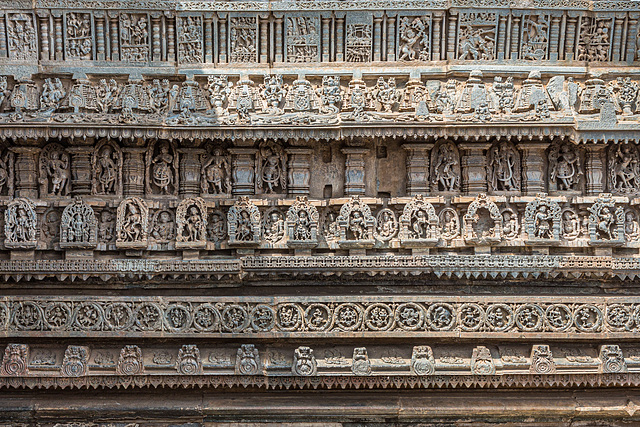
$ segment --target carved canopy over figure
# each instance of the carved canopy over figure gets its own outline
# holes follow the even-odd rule
[[[521,178],[520,157],[518,150],[514,147],[512,143],[506,141],[502,141],[495,144],[489,151],[487,167],[488,168],[489,188],[493,192],[512,191],[519,191]]]
[[[76,199],[63,210],[60,226],[60,246],[63,248],[94,248],[97,244],[97,233],[98,223],[93,210],[90,206],[80,199]]]
[[[584,177],[581,158],[581,151],[575,145],[568,141],[556,141],[551,147],[549,153],[549,189],[561,191],[580,190]]]
[[[66,150],[58,144],[53,143],[48,145],[41,151],[39,159],[39,165],[40,193],[42,197],[47,196],[64,196],[69,194],[70,168],[70,157]]]
[[[367,204],[361,202],[359,197],[355,196],[341,207],[339,215],[336,220],[340,229],[340,238],[339,242],[340,247],[349,248],[362,248],[373,247],[375,243],[374,236],[374,229],[376,224],[376,220],[372,215],[370,208]]]
[[[281,143],[272,140],[268,140],[261,143],[259,149],[257,166],[258,166],[256,183],[258,188],[268,193],[284,192],[287,188],[287,155]]]
[[[287,212],[287,246],[300,248],[305,247],[311,248],[316,246],[318,242],[318,238],[317,234],[319,219],[319,214],[317,208],[310,204],[306,196],[298,196]]]
[[[625,240],[625,216],[623,207],[615,205],[611,194],[607,193],[601,193],[595,203],[589,209],[588,227],[590,240],[590,245],[617,245],[624,244]]]
[[[461,183],[460,156],[457,147],[452,141],[442,140],[437,143],[431,153],[431,183],[433,191],[457,192],[460,191]]]
[[[94,151],[92,159],[93,180],[92,178],[93,193],[103,195],[122,195],[122,177],[123,159],[122,152],[118,145],[111,141],[104,139],[98,145]]]
[[[244,246],[254,246],[260,244],[260,230],[261,216],[257,206],[250,201],[248,197],[242,195],[228,211],[227,219],[229,240],[229,245]]]
[[[168,141],[163,140],[151,145],[147,154],[147,192],[150,194],[157,194],[168,195],[177,193],[178,183],[178,156],[173,143]]]
[[[467,212],[464,216],[463,221],[463,236],[466,242],[471,244],[484,245],[498,243],[503,239],[503,218],[496,204],[488,199],[486,194],[482,193],[469,205]]]
[[[533,201],[526,204],[524,221],[525,231],[528,236],[528,243],[534,243],[537,241],[559,241],[561,228],[561,209],[558,203],[548,198],[546,193],[539,193]]]
[[[117,239],[116,246],[120,248],[126,248],[141,249],[146,248],[148,235],[148,224],[149,210],[147,204],[143,199],[136,197],[129,197],[121,202],[117,209],[116,230]]]
[[[201,174],[201,189],[203,194],[230,194],[232,189],[231,180],[231,159],[229,154],[221,148],[215,148],[212,153],[207,158],[202,167]]]
[[[439,219],[432,204],[426,201],[421,195],[417,195],[406,205],[400,218],[400,240],[403,247],[412,247],[434,246],[438,242],[440,233],[439,224]]]
[[[640,158],[637,146],[630,144],[622,144],[620,145],[612,145],[608,151],[608,158],[609,190],[616,193],[629,194],[637,193],[640,189]]]
[[[179,204],[176,212],[177,232],[177,237],[176,248],[198,248],[206,246],[207,218],[207,211],[205,203],[203,199],[199,198],[189,198],[184,200]]]
[[[35,248],[37,244],[37,218],[34,203],[25,198],[16,198],[9,203],[6,209],[4,218],[5,222],[4,228],[5,236],[4,244],[8,248],[17,248],[24,249]]]

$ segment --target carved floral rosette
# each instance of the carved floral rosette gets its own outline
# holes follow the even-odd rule
[[[530,245],[543,244],[547,245],[560,242],[561,223],[561,209],[558,203],[548,198],[546,193],[538,193],[536,199],[527,203],[525,208],[524,225],[528,238],[526,243]]]
[[[423,195],[416,195],[404,208],[403,212],[400,218],[400,231],[399,236],[402,247],[409,248],[432,247],[438,243],[440,234],[439,223],[439,219],[432,204],[424,200]]]
[[[316,207],[309,202],[306,196],[297,196],[295,202],[291,205],[286,214],[287,220],[286,226],[287,228],[287,246],[294,248],[313,248],[317,246],[318,242],[318,235],[319,213]]]
[[[590,239],[590,245],[597,246],[601,245],[614,246],[623,245],[625,242],[625,219],[624,208],[620,206],[616,207],[613,197],[610,193],[602,193],[591,207],[588,208],[589,213],[588,222],[588,231]]]
[[[92,208],[82,200],[76,199],[64,209],[60,224],[60,248],[95,248],[97,245],[97,229],[98,223]]]
[[[142,199],[138,197],[129,197],[120,203],[117,210],[116,227],[116,247],[127,249],[146,249],[148,241],[148,227],[149,209],[147,203]]]
[[[34,249],[37,245],[37,217],[34,203],[26,198],[16,198],[9,203],[5,211],[4,224],[5,239],[4,241],[5,247],[12,249]]]
[[[338,243],[341,248],[348,249],[360,249],[373,248],[375,244],[374,236],[374,232],[376,221],[372,214],[369,206],[361,201],[358,196],[353,196],[350,201],[342,206],[337,221],[340,233],[340,237]]]
[[[229,245],[234,246],[246,246],[250,247],[259,245],[260,241],[260,236],[261,216],[258,207],[250,201],[247,196],[241,196],[229,210],[227,216],[227,220],[229,241]]]
[[[176,237],[176,248],[190,248],[194,249],[206,247],[207,225],[207,209],[204,200],[199,197],[195,198],[189,198],[181,201],[177,208],[176,213],[177,230]]]
[[[488,199],[486,194],[480,193],[474,201],[469,206],[467,212],[463,218],[463,236],[466,243],[476,245],[488,245],[500,243],[502,239],[503,229],[503,218],[497,205]]]

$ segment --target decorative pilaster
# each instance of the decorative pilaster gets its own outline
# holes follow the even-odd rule
[[[218,51],[219,51],[218,62],[223,64],[227,62],[227,17],[225,13],[223,16],[219,16],[219,22],[218,20],[219,28]]]
[[[39,149],[35,147],[23,147],[13,147],[12,150],[15,154],[15,196],[33,199],[38,198],[37,164]]]
[[[167,36],[167,56],[166,61],[171,62],[176,61],[175,46],[175,17],[173,13],[169,12],[165,13],[168,38]]]
[[[485,152],[491,147],[492,143],[462,143],[457,146],[463,151],[462,160],[462,189],[465,194],[474,195],[479,193],[483,193],[487,191],[487,169],[486,156]]]
[[[395,49],[396,29],[396,16],[391,16],[387,18],[387,52],[386,61],[396,61]],[[435,29],[434,31],[434,38],[435,36]]]
[[[267,16],[259,16],[260,40],[259,63],[269,63],[269,44],[268,33],[269,21]]]
[[[560,32],[561,16],[554,16],[551,18],[550,37],[550,54],[549,59],[552,61],[557,61],[559,58]]]
[[[331,18],[327,16],[327,17],[323,16],[322,18],[322,62],[330,62],[330,28]]]
[[[289,174],[288,178],[289,180],[288,191],[290,195],[308,195],[310,186],[309,183],[311,174],[310,169],[311,155],[313,150],[306,148],[289,148],[285,150],[289,156],[288,173]]]
[[[110,23],[110,37],[111,59],[114,61],[119,61],[120,59],[119,47],[118,34],[118,12],[109,12],[108,15]]]
[[[8,54],[7,48],[6,33],[5,19],[5,15],[3,11],[0,11],[0,58],[6,58]]]
[[[344,15],[336,18],[336,55],[335,62],[344,62],[344,24],[345,20]]]
[[[456,47],[456,33],[457,19],[458,17],[454,15],[449,16],[448,24],[447,49],[447,59],[451,60],[456,58],[455,45]]]
[[[94,12],[95,23],[96,27],[96,46],[97,54],[96,59],[100,61],[105,60],[105,15],[103,11]]]
[[[201,170],[200,156],[204,153],[204,150],[191,148],[185,148],[183,149],[179,149],[180,157],[179,171],[180,175],[179,188],[179,194],[184,197],[194,197],[199,196],[201,184],[200,180],[201,178],[200,174]]]
[[[92,185],[91,178],[91,160],[92,146],[73,146],[66,149],[71,155],[71,194],[74,196],[90,194]]]
[[[575,49],[576,31],[576,23],[578,18],[575,16],[568,16],[567,20],[565,50],[564,49],[565,54],[564,59],[569,61],[573,59]]]
[[[604,192],[605,184],[604,177],[605,153],[606,145],[589,144],[585,146],[586,150],[586,158],[585,162],[586,174],[586,191],[587,195],[597,195]]]
[[[381,61],[382,41],[382,16],[374,16],[373,21],[374,25],[373,42],[374,48],[373,61]]]
[[[42,60],[50,60],[49,30],[49,14],[43,11],[38,11],[38,17],[40,25],[40,43],[41,47],[40,58]]]
[[[498,37],[497,54],[497,60],[501,60],[505,59],[506,41],[507,15],[501,15],[499,21]]]
[[[520,21],[521,18],[517,16],[512,16],[511,29],[511,35],[510,39],[511,43],[510,55],[512,60],[518,59],[519,51],[520,51],[519,46]]]
[[[160,20],[162,15],[159,13],[151,13],[152,27],[152,61],[161,61],[161,43],[160,24]]]
[[[433,38],[432,49],[433,55],[432,57],[434,61],[438,61],[442,59],[441,56],[442,31],[441,27],[443,16],[441,13],[433,13]]]
[[[126,147],[122,149],[124,154],[123,171],[123,188],[124,196],[144,196],[144,178],[145,174],[144,167],[144,155],[145,149],[136,147]]]
[[[622,36],[623,28],[626,16],[625,13],[616,14],[614,22],[613,40],[612,49],[612,61],[619,61],[622,55],[623,59],[626,55],[625,56],[625,52],[621,52],[622,40]]]
[[[283,57],[283,16],[276,16],[274,21],[275,31],[275,53],[274,62],[283,62],[284,58]]]
[[[251,148],[231,148],[227,151],[232,155],[232,195],[250,195],[255,193],[255,155],[258,150]]]
[[[539,143],[522,143],[517,146],[523,151],[523,163],[522,167],[523,177],[523,191],[526,195],[530,195],[534,196],[538,193],[546,191],[545,173],[546,157],[546,150],[550,144],[541,142]]]
[[[345,196],[358,195],[365,195],[365,160],[364,156],[370,151],[368,148],[343,148],[342,151],[346,156],[345,163],[345,173],[344,192]]]
[[[421,195],[426,195],[429,191],[429,169],[430,165],[429,156],[430,151],[435,144],[406,144],[401,147],[406,150],[406,191],[408,196]]]
[[[213,18],[212,14],[208,13],[204,17],[204,24],[205,60],[206,63],[213,63]]]
[[[635,60],[636,52],[636,38],[638,34],[638,13],[630,13],[629,16],[627,32],[626,55],[626,62],[632,62]]]
[[[55,32],[54,36],[55,54],[55,61],[61,61],[64,59],[63,54],[63,35],[62,20],[62,16],[61,12],[57,12],[54,15],[54,24]]]

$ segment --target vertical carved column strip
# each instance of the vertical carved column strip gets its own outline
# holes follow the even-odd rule
[[[194,197],[199,195],[200,191],[200,174],[201,170],[200,155],[204,153],[205,150],[190,148],[179,149],[180,157],[180,168],[179,195],[186,197]]]
[[[626,57],[626,62],[632,62],[635,60],[636,50],[636,38],[638,34],[638,13],[629,13],[629,17],[627,29]]]
[[[40,44],[41,48],[40,57],[41,60],[50,60],[49,23],[49,14],[43,11],[38,11],[38,15],[40,26]]]
[[[343,148],[342,151],[346,156],[345,163],[345,175],[344,190],[345,196],[358,195],[365,195],[365,160],[364,156],[370,151],[366,148]]]
[[[512,60],[518,59],[519,51],[519,41],[520,25],[520,21],[521,17],[513,16],[512,18],[511,37],[510,41],[511,43],[510,56]]]
[[[91,193],[91,160],[92,146],[75,146],[67,148],[71,156],[71,195],[87,195]]]
[[[321,19],[322,21],[322,62],[330,62],[330,24],[331,18],[323,16]]]
[[[38,159],[39,149],[35,147],[18,146],[11,149],[15,154],[15,193],[16,197],[24,197],[34,199],[38,197],[37,163]]]
[[[381,25],[382,27],[382,16],[374,16],[373,20],[374,26],[373,36],[374,40],[374,48],[373,61],[380,61],[381,59],[382,32]]]
[[[623,47],[622,38],[623,27],[625,22],[626,14],[616,14],[614,21],[613,37],[612,50],[612,61],[618,61],[626,56],[624,52],[622,51]]]
[[[499,19],[498,37],[497,54],[497,60],[501,60],[505,59],[506,32],[507,22],[507,15],[501,15]]]
[[[437,61],[441,60],[441,45],[442,40],[441,33],[442,13],[435,13],[433,16],[433,37],[432,50],[433,54],[432,56],[432,60]]]
[[[123,171],[123,192],[125,196],[144,196],[144,178],[145,174],[144,161],[144,157],[145,149],[137,147],[126,147],[122,149],[124,154]]]
[[[62,21],[62,17],[61,12],[57,12],[57,15],[54,15],[54,19],[55,37],[54,41],[55,45],[55,61],[61,61],[64,59],[63,54],[63,36]]]
[[[7,38],[5,22],[5,16],[4,12],[0,10],[0,58],[5,58],[8,56],[7,43]]]
[[[310,187],[310,166],[312,150],[307,148],[289,148],[285,150],[289,154],[288,175],[289,182],[288,189],[288,193],[291,195],[309,195]]]
[[[426,195],[429,191],[429,170],[430,166],[429,153],[435,144],[406,144],[401,147],[406,150],[406,191],[408,196],[419,195]]]
[[[259,63],[269,63],[269,47],[268,30],[269,22],[266,16],[259,16],[260,41]]]
[[[551,18],[550,37],[550,52],[549,59],[556,62],[559,58],[560,29],[561,16],[554,16]]]
[[[280,63],[284,61],[283,54],[283,16],[276,16],[274,24],[275,28],[275,46],[274,61]]]
[[[575,49],[576,31],[576,27],[577,17],[575,16],[570,16],[567,18],[566,41],[565,55],[564,60],[573,60],[574,53]]]
[[[227,62],[227,18],[226,14],[219,16],[219,53],[218,61],[223,64]]]
[[[152,57],[153,61],[161,61],[161,44],[160,23],[161,13],[151,13],[152,29]]]
[[[167,62],[176,62],[175,39],[175,23],[176,19],[174,13],[170,13],[166,15],[167,35]]]
[[[604,191],[604,179],[605,153],[606,145],[588,144],[590,145],[586,145],[586,159],[585,163],[586,175],[586,189],[587,195],[596,195]]]
[[[447,59],[451,60],[456,58],[456,54],[455,50],[456,42],[456,30],[457,16],[453,15],[450,15],[448,24],[447,47]]]
[[[472,195],[487,191],[487,181],[486,158],[485,151],[491,147],[491,143],[460,143],[459,148],[463,150],[462,161],[462,189],[465,194]]]
[[[344,27],[345,19],[343,15],[336,18],[336,55],[335,62],[344,62]]]
[[[255,155],[257,150],[253,148],[231,148],[227,151],[232,155],[232,195],[249,195],[254,194],[256,190],[255,185]]]
[[[97,54],[96,59],[100,61],[105,60],[105,15],[103,11],[98,11],[94,13],[96,29],[96,46]]]
[[[214,59],[213,50],[213,17],[211,13],[206,13],[204,17],[204,32],[205,60],[206,63],[213,63],[213,57]]]
[[[523,192],[528,195],[535,195],[537,193],[546,191],[546,176],[545,172],[546,160],[546,150],[549,144],[545,142],[527,143],[518,144],[523,153],[523,163],[522,167],[523,177]]]
[[[110,21],[110,36],[111,58],[112,61],[120,61],[119,45],[118,36],[119,38],[118,29],[118,12],[109,12],[108,16]]]
[[[387,18],[387,55],[386,60],[392,62],[396,61],[395,49],[396,33],[396,17],[392,16]]]

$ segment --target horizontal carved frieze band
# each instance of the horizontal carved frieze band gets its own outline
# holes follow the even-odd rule
[[[358,298],[324,298],[320,297],[298,298],[206,298],[186,297],[177,299],[165,298],[91,298],[90,302],[79,298],[43,298],[5,297],[0,302],[0,336],[10,337],[29,336],[69,336],[79,330],[87,337],[141,336],[193,335],[211,337],[293,337],[349,337],[353,336],[392,337],[406,336],[465,337],[483,336],[512,337],[515,332],[520,336],[560,338],[569,336],[634,338],[640,329],[640,301],[635,298],[610,298],[540,297],[534,302],[523,302],[521,297],[461,297],[455,300],[438,297],[367,297],[366,303]]]

